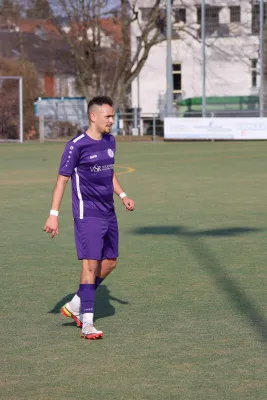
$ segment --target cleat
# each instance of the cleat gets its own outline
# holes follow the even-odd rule
[[[82,315],[78,313],[74,313],[70,308],[69,303],[66,303],[61,309],[60,311],[63,316],[72,318],[76,323],[77,327],[82,327]]]
[[[82,330],[81,334],[81,338],[92,340],[100,339],[103,337],[103,333],[102,331],[98,331],[93,325],[89,324],[84,324]]]

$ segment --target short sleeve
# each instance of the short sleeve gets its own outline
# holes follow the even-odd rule
[[[64,151],[62,155],[61,161],[59,169],[59,174],[65,176],[71,176],[73,173],[75,168],[77,167],[79,159],[79,150],[78,145],[72,142],[69,142],[65,147]]]

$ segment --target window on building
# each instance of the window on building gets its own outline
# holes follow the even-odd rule
[[[69,94],[69,90],[68,77],[66,76],[59,76],[55,78],[55,96],[63,97],[67,97]]]
[[[252,4],[252,34],[258,34],[259,32],[259,6],[258,4],[254,4],[253,6]]]
[[[257,86],[257,78],[258,74],[257,67],[258,60],[256,59],[252,59],[251,62],[251,74],[252,84],[252,88],[256,88]]]
[[[176,23],[181,22],[187,23],[186,22],[186,9],[184,8],[177,8],[175,9],[174,10],[174,18]]]
[[[206,36],[209,37],[213,35],[218,29],[219,25],[219,15],[221,8],[222,7],[214,6],[208,6],[208,4],[205,8],[206,29]],[[201,25],[202,13],[201,7],[197,7],[197,22],[200,26]],[[201,35],[201,28],[199,31],[199,35]]]
[[[181,63],[176,63],[172,65],[173,83],[173,93],[176,94],[182,93],[182,67]]]
[[[241,10],[240,6],[231,6],[229,7],[230,11],[230,22],[241,22]]]
[[[251,30],[253,35],[257,35],[259,34],[260,22],[260,8],[259,4],[253,4],[252,7],[252,26]],[[265,23],[266,17],[266,3],[264,3],[264,15],[263,17]]]
[[[146,7],[144,8],[140,8],[141,14],[141,18],[143,22],[147,22],[149,19],[152,13],[153,9],[154,8],[149,7],[151,8]]]
[[[161,34],[166,35],[166,23],[167,19],[166,18],[166,9],[164,9],[160,8],[157,13],[156,20],[155,19],[155,24],[159,30],[160,30]]]
[[[201,7],[197,7],[197,24],[201,25],[201,20],[202,12]]]
[[[206,32],[207,36],[210,36],[218,29],[219,25],[219,13],[221,9],[220,7],[206,6]]]

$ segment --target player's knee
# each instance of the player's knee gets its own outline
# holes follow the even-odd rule
[[[110,271],[113,271],[115,268],[117,264],[117,260],[115,259],[111,259],[110,261],[109,259],[109,263],[108,267]]]
[[[98,266],[98,263],[94,260],[86,260],[86,261],[84,260],[82,264],[82,269],[86,272],[92,273],[96,271]]]

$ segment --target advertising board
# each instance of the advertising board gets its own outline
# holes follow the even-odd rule
[[[267,140],[267,118],[164,118],[164,138],[168,140],[237,140]]]

